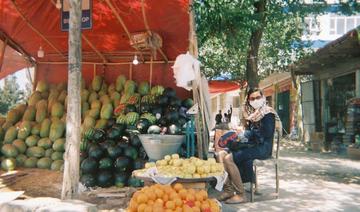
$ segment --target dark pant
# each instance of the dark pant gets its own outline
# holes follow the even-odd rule
[[[240,172],[243,183],[250,182],[253,178],[254,174],[253,169],[253,161],[254,159],[258,159],[263,160],[268,158],[269,156],[267,145],[258,145],[260,146],[238,150],[240,151],[233,152],[233,158]]]

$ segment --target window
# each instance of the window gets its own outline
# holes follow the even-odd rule
[[[320,31],[317,20],[316,21],[315,17],[306,17],[304,21],[305,21],[305,32],[303,32],[307,35],[318,35]]]
[[[360,25],[360,16],[352,16],[348,17],[340,16],[332,16],[330,19],[330,35],[336,35],[340,36],[353,29]]]

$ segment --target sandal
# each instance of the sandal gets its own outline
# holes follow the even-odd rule
[[[247,201],[246,197],[238,195],[234,195],[234,196],[230,198],[225,201],[226,204],[237,204],[246,203]]]
[[[225,191],[221,193],[216,199],[219,201],[224,201],[234,196],[234,192],[231,192]]]

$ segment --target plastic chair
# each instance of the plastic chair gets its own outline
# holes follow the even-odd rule
[[[280,139],[281,135],[277,129],[276,134],[277,132],[276,138],[276,142],[273,143],[273,148],[275,143],[276,143],[275,156],[275,158],[273,154],[270,158],[264,160],[260,160],[256,159],[253,161],[254,177],[250,184],[250,188],[251,198],[250,197],[251,202],[254,202],[254,194],[257,193],[258,195],[258,190],[257,171],[257,167],[271,166],[271,165],[275,167],[275,177],[276,183],[275,192],[276,200],[279,196],[279,163],[278,163],[280,144]]]

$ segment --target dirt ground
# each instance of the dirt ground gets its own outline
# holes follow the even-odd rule
[[[258,169],[259,174],[258,177],[259,187],[261,195],[255,197],[255,202],[235,205],[223,205],[223,211],[227,212],[238,211],[348,211],[360,211],[360,161],[350,160],[346,156],[342,156],[332,153],[314,153],[305,149],[296,142],[285,141],[280,153],[280,196],[277,200],[271,195],[275,188],[274,167],[263,167]],[[5,191],[25,191],[23,198],[39,197],[44,196],[59,198],[61,193],[61,189],[62,173],[45,170],[35,169],[26,169],[27,176],[18,177],[15,183],[5,188],[0,189],[0,192]],[[80,199],[97,205],[99,209],[116,209],[125,208],[129,198],[97,198],[90,195],[88,191],[80,197]]]

